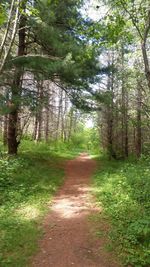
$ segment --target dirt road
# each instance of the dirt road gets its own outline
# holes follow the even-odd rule
[[[33,259],[31,267],[69,267],[73,266],[78,267],[119,267],[112,259],[109,253],[105,252],[103,248],[103,242],[95,237],[91,230],[91,223],[88,219],[91,214],[98,212],[96,207],[89,194],[90,188],[90,178],[96,167],[95,161],[90,159],[87,154],[82,154],[77,158],[66,163],[66,179],[64,184],[60,189],[55,197],[51,206],[51,210],[45,219],[44,226],[44,236],[39,245],[39,252]]]

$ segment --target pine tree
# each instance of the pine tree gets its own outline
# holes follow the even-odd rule
[[[8,134],[8,154],[16,154],[20,140],[18,140],[17,132],[18,122],[18,115],[23,95],[22,80],[24,73],[28,71],[35,74],[39,80],[52,80],[67,92],[73,100],[77,92],[78,96],[82,94],[82,90],[86,89],[89,83],[97,72],[95,52],[92,46],[88,42],[80,29],[86,25],[86,21],[80,15],[79,11],[82,1],[36,1],[33,7],[29,1],[21,1],[19,8],[19,27],[16,38],[16,42],[18,39],[18,51],[16,56],[12,49],[8,59],[4,65],[4,72],[9,71],[13,72],[13,81],[11,87],[11,98],[9,102],[10,112],[9,111]]]

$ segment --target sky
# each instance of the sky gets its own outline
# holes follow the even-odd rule
[[[96,0],[89,0],[87,1],[86,2],[85,7],[85,11],[83,11],[83,14],[88,17],[89,17],[95,21],[97,21],[103,18],[105,15],[107,11],[106,7],[103,2],[104,1]]]
[[[107,12],[106,6],[104,5],[102,0],[101,1],[99,0],[87,0],[85,6],[85,10],[82,10],[83,15],[90,18],[95,21],[97,21],[103,18]],[[92,115],[90,119],[90,117],[86,120],[85,125],[88,128],[93,128],[94,124],[94,122],[92,118]],[[98,7],[100,8],[97,8]]]
[[[92,118],[88,118],[88,119],[85,124],[86,128],[93,128],[94,124],[93,119]]]

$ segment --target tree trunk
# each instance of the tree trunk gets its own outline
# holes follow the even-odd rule
[[[138,86],[137,97],[137,129],[136,144],[136,153],[137,157],[140,157],[142,150],[142,135],[141,124],[142,126],[141,119],[141,100],[142,96],[141,95],[141,91],[140,86]]]
[[[16,108],[14,111],[9,114],[9,118],[8,135],[8,154],[17,154],[17,153],[19,142],[17,139],[17,127],[18,115],[18,111]]]
[[[42,115],[43,109],[43,84],[40,80],[38,83],[38,105],[37,107],[38,109],[36,113],[36,130],[35,139],[37,142],[41,141],[42,137],[42,128],[43,120],[42,122],[43,116],[42,117],[43,113]]]
[[[148,57],[146,47],[146,43],[145,42],[141,44],[141,46],[143,57],[145,70],[145,74],[147,81],[147,83],[150,90],[150,70]]]
[[[5,147],[7,145],[7,141],[8,129],[8,115],[5,115],[4,118],[4,126],[3,130],[4,128],[3,135],[3,143]]]
[[[35,119],[34,130],[33,135],[33,139],[36,140],[37,133],[38,129],[38,116],[36,111]]]
[[[18,146],[20,142],[21,141],[17,140],[17,126],[18,118],[19,106],[20,106],[19,102],[21,95],[21,78],[23,73],[23,69],[19,70],[21,69],[16,68],[16,71],[14,75],[14,78],[11,90],[11,99],[9,104],[10,110],[8,122],[8,154],[17,154]],[[22,13],[20,17],[19,28],[19,43],[18,52],[17,56],[21,56],[25,54],[25,43],[26,31],[25,33],[26,18]],[[23,7],[25,12],[25,4],[23,4],[24,5]]]
[[[48,106],[46,108],[46,117],[45,130],[45,139],[47,143],[49,139],[49,121],[50,115],[49,104],[48,102]]]
[[[20,0],[16,1],[12,0],[11,3],[10,12],[7,24],[5,33],[3,38],[2,43],[0,47],[0,73],[2,73],[4,66],[9,55],[13,44],[14,42],[17,30],[18,22],[19,12],[20,4]],[[13,12],[14,6],[16,6],[15,15],[14,23],[12,32],[11,33],[11,39],[10,37],[8,47],[9,48],[5,49],[5,43],[6,42],[9,30],[12,18],[13,18]],[[3,50],[5,50],[4,57],[3,54]]]
[[[68,141],[70,141],[72,135],[72,131],[73,121],[74,111],[73,107],[71,107],[69,119],[69,123],[68,136]]]
[[[125,121],[124,119],[125,123],[125,155],[127,158],[129,154],[128,143],[128,92],[126,92],[126,97],[125,112]]]
[[[42,110],[40,110],[38,116],[38,129],[36,141],[39,142],[41,141],[42,137]]]
[[[59,94],[59,100],[58,113],[57,117],[56,130],[56,139],[57,141],[60,136],[60,133],[62,136],[62,131],[60,132],[61,129],[60,128],[61,117],[62,111],[62,105],[63,97],[63,93],[62,89],[60,89]]]
[[[116,152],[114,151],[113,144],[113,132],[114,116],[114,102],[113,104],[114,98],[114,76],[113,71],[112,73],[108,75],[107,88],[107,89],[110,93],[110,102],[108,106],[107,123],[107,147],[108,151],[109,159],[114,158],[116,158]],[[112,57],[112,65],[113,63],[113,55]]]
[[[124,46],[122,43],[121,50],[121,62],[122,80],[122,88],[121,92],[122,98],[122,105],[121,103],[122,111],[122,144],[122,157],[128,157],[128,94],[125,83],[125,73],[124,58]]]
[[[111,158],[116,156],[114,156],[113,145],[113,120],[112,115],[109,119],[108,117],[108,123],[107,134],[108,148],[109,159],[111,159]],[[109,111],[108,116],[110,116],[110,112]]]
[[[124,89],[124,85],[123,84],[122,91],[122,156],[124,157],[128,157],[128,92],[127,94],[125,87]]]

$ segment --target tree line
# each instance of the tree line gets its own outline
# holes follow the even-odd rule
[[[0,5],[0,39],[1,43],[0,50],[0,71],[1,133],[4,137],[4,143],[8,145],[8,154],[16,154],[23,134],[31,135],[34,140],[61,139],[66,142],[75,130],[78,119],[77,109],[81,109],[86,112],[97,111],[97,122],[95,126],[99,133],[99,139],[103,148],[108,153],[110,158],[125,158],[134,153],[138,158],[142,153],[147,153],[149,149],[150,108],[149,104],[150,76],[149,55],[150,9],[149,1],[132,0],[106,1],[88,2],[75,0],[69,1],[42,0],[32,1],[2,1]],[[91,3],[97,14],[95,22],[82,10]],[[105,7],[105,13],[102,8]]]
[[[95,58],[96,51],[84,34],[83,29],[88,27],[89,21],[81,17],[80,10],[83,1],[12,1],[7,2],[3,1],[1,5],[2,16],[1,17],[1,48],[0,52],[1,60],[0,75],[1,97],[1,114],[3,115],[2,124],[5,142],[8,146],[8,154],[16,154],[20,143],[20,127],[24,122],[24,112],[31,112],[35,119],[35,131],[34,135],[39,141],[41,138],[41,128],[43,116],[43,108],[47,109],[45,118],[46,122],[45,131],[49,131],[50,106],[55,104],[50,101],[51,96],[59,105],[55,132],[57,132],[60,124],[60,117],[62,117],[63,138],[65,139],[67,135],[65,131],[64,118],[67,112],[71,114],[73,109],[70,104],[70,109],[68,112],[67,103],[67,95],[72,103],[79,105],[79,107],[83,105],[87,106],[86,101],[83,97],[83,89],[88,90],[90,82],[94,82],[94,77],[98,70],[96,66],[97,59]],[[59,96],[54,97],[59,89]],[[63,107],[62,103],[65,97],[65,103]],[[48,133],[45,133],[46,139],[48,138]],[[56,90],[53,89],[55,83]],[[53,123],[53,119],[51,119],[51,124]]]
[[[97,41],[98,45],[100,39],[102,44],[101,55],[103,67],[107,68],[107,72],[101,74],[101,81],[99,85],[99,100],[103,100],[102,110],[99,112],[98,119],[99,130],[102,141],[102,145],[105,150],[107,150],[110,158],[125,158],[133,154],[139,157],[143,153],[148,153],[150,142],[149,136],[150,126],[150,69],[149,62],[150,12],[150,5],[149,1],[140,1],[121,0],[117,1],[99,1],[99,9],[97,12],[101,13],[101,4],[105,4],[106,11],[103,17],[97,24],[96,32],[98,31],[99,33]]]

